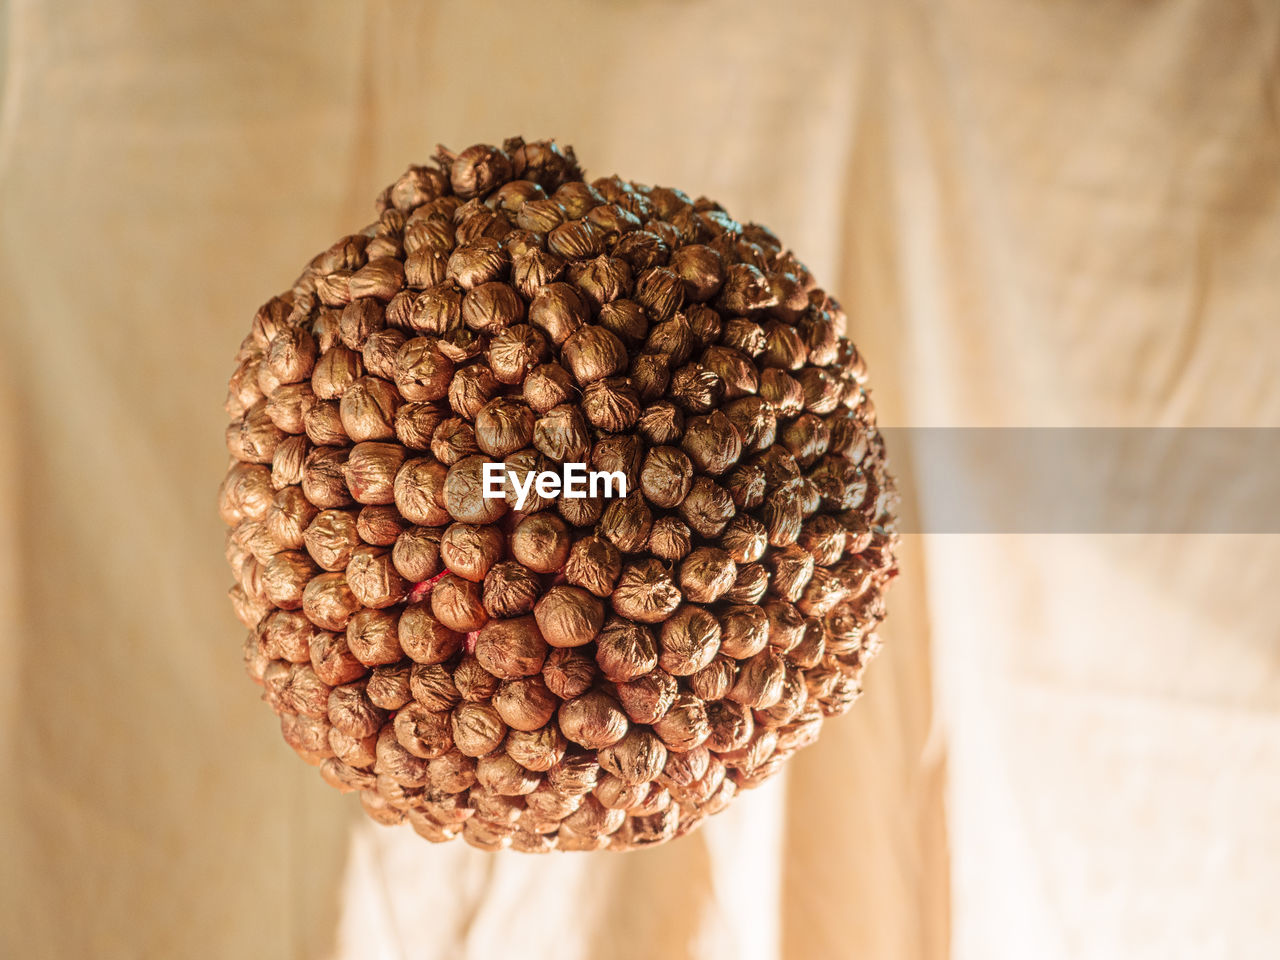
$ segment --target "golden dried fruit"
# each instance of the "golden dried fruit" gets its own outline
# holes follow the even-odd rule
[[[886,586],[896,573],[895,493],[860,354],[842,335],[842,309],[766,227],[736,222],[713,201],[606,176],[587,184],[571,149],[513,138],[412,166],[379,196],[377,221],[314,256],[292,288],[259,309],[237,356],[226,396],[226,445],[234,460],[218,493],[236,613],[248,629],[240,654],[292,747],[339,791],[357,791],[366,814],[381,824],[408,821],[422,838],[528,852],[641,848],[685,833],[772,773],[858,698],[866,665],[878,649]],[[567,478],[589,468],[609,483],[577,491]]]
[[[603,605],[597,597],[579,587],[559,585],[550,589],[535,605],[534,614],[539,628],[547,643],[557,647],[575,647],[591,642],[599,631],[603,623],[604,613]]]

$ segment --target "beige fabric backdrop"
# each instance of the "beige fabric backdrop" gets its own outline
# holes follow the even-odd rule
[[[885,649],[861,702],[781,777],[676,845],[638,854],[532,858],[426,846],[405,831],[374,828],[292,756],[241,670],[212,493],[223,468],[220,404],[231,356],[253,312],[325,242],[368,221],[375,191],[434,148],[521,133],[574,143],[590,171],[678,185],[774,227],[846,303],[886,422],[897,425],[1276,425],[1280,257],[1280,7],[1227,1],[749,4],[722,2],[488,4],[9,2],[0,129],[0,296],[5,368],[0,383],[0,759],[1,763],[0,955],[38,957],[681,958],[1250,958],[1274,955],[1280,923],[1272,902],[1280,880],[1280,666],[1275,537],[909,537]]]

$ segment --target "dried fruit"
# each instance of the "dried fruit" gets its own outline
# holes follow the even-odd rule
[[[600,600],[589,592],[581,588],[567,585],[559,585],[551,588],[535,605],[534,613],[538,626],[547,642],[556,647],[575,647],[591,642],[599,631],[603,623],[604,609]]]
[[[625,567],[611,596],[613,607],[618,614],[641,623],[657,623],[666,619],[680,604],[682,594],[673,581],[671,574],[661,562],[651,559],[629,564]]]
[[[482,597],[483,605],[490,616],[496,618],[509,618],[531,613],[541,592],[540,581],[534,573],[517,561],[504,561],[493,566],[485,576]]]
[[[556,515],[543,512],[524,517],[515,527],[510,536],[509,545],[512,556],[525,567],[537,573],[550,574],[563,570],[570,551],[570,535],[566,523]]]
[[[433,843],[460,837],[482,850],[627,850],[677,837],[771,774],[859,696],[865,666],[878,650],[885,588],[896,572],[895,493],[860,354],[841,334],[844,312],[767,228],[736,222],[713,201],[610,177],[586,183],[572,150],[516,138],[413,165],[379,196],[377,221],[314,256],[292,289],[257,311],[229,382],[225,442],[234,460],[219,491],[236,612],[248,629],[240,654],[294,749],[340,791],[358,791],[365,813],[380,823],[406,822]],[[584,494],[547,476],[588,469],[608,483]],[[486,490],[486,464],[499,465],[497,489]]]
[[[440,557],[451,572],[464,579],[478,582],[484,580],[489,571],[501,558],[506,547],[505,540],[500,530],[493,526],[454,523],[445,530],[439,542]]]
[[[564,566],[564,578],[570,583],[588,590],[598,597],[606,598],[612,595],[621,571],[621,554],[608,540],[595,536],[587,536],[576,541],[570,550]]]
[[[726,551],[715,547],[699,547],[691,552],[680,564],[680,587],[685,598],[698,603],[711,603],[723,596],[734,584],[737,572],[736,565]]]
[[[628,719],[618,703],[603,692],[590,692],[565,702],[559,708],[558,723],[561,730],[569,741],[589,750],[598,750],[616,743],[624,737],[629,727]]]

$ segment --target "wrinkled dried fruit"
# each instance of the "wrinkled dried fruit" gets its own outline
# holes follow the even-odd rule
[[[238,353],[226,397],[226,445],[234,460],[218,493],[246,670],[279,718],[283,738],[337,790],[357,792],[366,813],[380,824],[407,822],[428,841],[462,839],[481,850],[629,850],[682,835],[772,773],[858,698],[867,662],[877,653],[886,586],[896,574],[895,493],[861,355],[841,334],[846,314],[767,227],[737,222],[714,201],[610,176],[587,183],[571,148],[517,138],[454,153],[441,147],[432,165],[410,167],[379,196],[375,221],[314,256],[290,290],[260,308]],[[573,489],[567,477],[597,473],[596,489]]]

